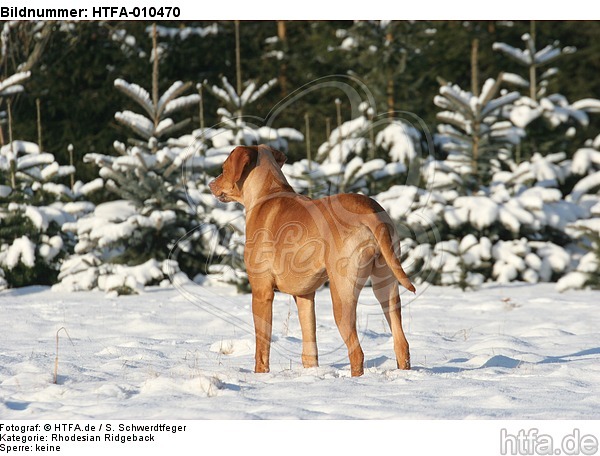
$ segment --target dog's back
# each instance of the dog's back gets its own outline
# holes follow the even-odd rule
[[[247,251],[253,253],[246,258],[252,269],[259,270],[261,265],[270,263],[275,277],[279,278],[278,289],[292,293],[320,286],[326,279],[327,274],[360,262],[365,251],[368,258],[381,255],[401,284],[411,291],[415,290],[403,270],[399,260],[399,253],[394,247],[399,245],[392,222],[385,210],[375,201],[363,195],[353,194],[341,194],[314,200],[294,193],[283,193],[268,198],[253,208],[247,222],[247,243],[251,243]]]

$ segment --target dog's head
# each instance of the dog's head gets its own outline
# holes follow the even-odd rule
[[[281,152],[265,145],[257,146],[239,146],[233,149],[233,150],[223,164],[223,173],[209,183],[209,187],[214,196],[222,202],[242,202],[244,184],[249,175],[261,160],[259,160],[259,154],[266,154],[267,162],[274,162],[281,168],[286,160],[286,156]]]

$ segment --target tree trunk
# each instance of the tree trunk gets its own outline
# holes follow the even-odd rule
[[[537,81],[536,68],[534,60],[534,56],[532,54],[532,62],[529,69],[530,77],[530,98],[535,101],[537,101]],[[531,20],[530,23],[530,34],[532,42],[535,43],[536,36],[536,32],[535,21]]]
[[[41,153],[43,151],[42,138],[42,132],[41,111],[41,102],[39,98],[36,98],[36,107],[37,123],[37,127],[38,145]]]
[[[158,47],[157,38],[157,31],[156,24],[154,22],[152,32],[152,39],[154,58],[153,62],[152,83],[152,98],[154,109],[154,124],[155,130],[158,125],[159,121],[158,111],[159,91],[158,83],[159,77]]]
[[[46,46],[48,42],[54,26],[53,22],[47,22],[39,33],[39,38],[36,43],[33,50],[29,55],[26,62],[18,69],[21,71],[28,71],[32,69],[37,63],[41,57]]]
[[[391,75],[388,77],[387,86],[387,91],[386,89],[387,97],[388,117],[393,117],[394,115],[395,107],[395,103],[394,82],[393,78]]]
[[[287,87],[287,64],[285,60],[285,55],[287,52],[287,40],[286,21],[280,20],[277,23],[277,27],[278,37],[281,44],[282,51],[284,52],[284,59],[281,60],[279,71],[279,84],[281,91],[282,98],[286,96],[288,92]]]
[[[235,20],[235,46],[236,68],[236,77],[237,83],[236,87],[238,95],[241,95],[242,91],[242,82],[241,67],[240,34],[240,25],[239,20]]]
[[[479,79],[478,56],[478,52],[479,40],[476,38],[472,40],[471,57],[471,91],[474,96],[479,96]]]
[[[10,164],[10,169],[11,187],[13,190],[16,189],[16,166],[17,162],[16,155],[14,152],[13,147],[14,147],[13,142],[12,119],[12,110],[11,101],[10,97],[7,101],[8,126],[9,142],[12,154],[12,159],[9,164]]]
[[[472,173],[474,177],[477,186],[478,188],[480,183],[478,166],[479,156],[479,137],[474,135],[473,139],[472,152],[471,161]],[[479,126],[474,124],[474,130],[477,131]]]
[[[388,117],[393,117],[395,109],[395,93],[393,69],[389,68],[388,71],[388,77],[386,93],[387,95],[387,99]],[[390,46],[393,40],[393,35],[391,31],[386,32],[386,40]]]
[[[529,69],[530,77],[530,98],[535,101],[537,101],[537,91],[536,72],[536,68],[534,64],[532,64]]]

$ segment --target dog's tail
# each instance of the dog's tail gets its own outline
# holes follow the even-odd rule
[[[393,225],[382,208],[381,210],[366,218],[366,225],[373,234],[380,248],[381,253],[386,263],[402,286],[415,294],[416,290],[403,269],[399,257],[394,248],[394,239]]]

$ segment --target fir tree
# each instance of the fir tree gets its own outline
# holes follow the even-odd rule
[[[0,147],[0,287],[16,287],[35,284],[52,284],[56,279],[60,263],[72,246],[73,239],[61,231],[61,226],[90,209],[90,204],[83,202],[74,202],[82,196],[80,182],[77,188],[69,188],[62,183],[63,178],[74,173],[74,166],[59,166],[53,154],[40,150],[39,144],[13,139],[13,124],[10,97],[25,90],[21,83],[30,77],[30,71],[16,73],[0,82],[0,102],[6,101],[5,117],[8,142]],[[2,124],[0,131],[5,131]],[[3,133],[0,137],[4,143]]]
[[[439,95],[434,98],[434,103],[445,111],[438,113],[437,117],[442,123],[438,125],[438,134],[437,139],[444,151],[448,154],[446,162],[454,167],[460,176],[464,176],[465,187],[472,190],[489,181],[493,160],[503,156],[510,157],[512,147],[519,144],[524,133],[503,116],[502,108],[513,103],[520,97],[518,92],[500,94],[502,75],[497,79],[488,79],[484,84],[478,96],[457,86],[448,83],[441,86]]]
[[[4,270],[5,286],[16,287],[35,284],[51,285],[55,282],[63,259],[73,250],[74,237],[62,231],[64,226],[91,210],[94,206],[84,200],[86,194],[97,188],[98,181],[85,185],[78,181],[72,189],[61,183],[64,177],[74,174],[74,166],[61,166],[55,160],[53,154],[41,151],[36,143],[15,140],[0,148],[0,236],[0,269]]]
[[[175,82],[159,96],[158,79],[158,59],[155,33],[154,40],[152,94],[137,84],[118,79],[114,83],[116,88],[138,104],[144,114],[127,110],[115,113],[115,119],[137,135],[126,143],[115,141],[114,148],[118,155],[89,153],[83,159],[98,166],[106,189],[120,200],[97,205],[93,213],[68,227],[78,236],[77,257],[71,258],[64,266],[60,277],[64,287],[72,289],[96,287],[121,293],[134,292],[144,285],[166,279],[169,272],[180,268],[191,274],[202,271],[205,266],[200,248],[193,247],[174,263],[168,262],[170,251],[182,236],[197,227],[196,209],[190,200],[185,178],[193,178],[195,170],[203,167],[203,143],[192,136],[172,137],[175,133],[191,125],[191,118],[174,121],[173,116],[191,107],[196,107],[200,101],[199,94],[184,95],[192,87],[191,83]],[[78,279],[85,274],[85,285]]]
[[[11,97],[24,91],[24,87],[21,83],[30,78],[31,74],[29,71],[15,73],[0,82],[0,145],[4,145],[7,141],[6,140],[4,129],[5,125],[8,125],[8,107]],[[9,141],[12,141],[12,138],[8,138]],[[11,124],[8,128],[12,128]]]
[[[531,21],[531,32],[521,35],[526,48],[520,49],[501,42],[493,43],[493,49],[500,52],[526,69],[526,76],[512,73],[504,73],[501,78],[507,83],[527,91],[528,92],[513,103],[508,109],[508,116],[517,127],[527,128],[528,140],[525,144],[524,156],[530,156],[537,152],[544,154],[552,152],[559,147],[567,148],[568,139],[574,136],[578,127],[587,127],[589,123],[588,113],[600,112],[600,101],[589,98],[579,100],[572,103],[561,93],[549,93],[552,81],[559,72],[559,67],[549,66],[562,57],[576,53],[576,48],[571,46],[561,47],[558,40],[540,49],[536,47],[535,22]]]
[[[385,103],[379,103],[381,110],[392,116],[395,111],[403,106],[400,102],[411,87],[421,82],[420,78],[411,79],[405,76],[406,72],[433,42],[432,38],[436,36],[436,29],[432,27],[425,21],[398,21],[383,20],[379,21],[355,21],[348,29],[338,29],[337,36],[340,40],[339,49],[343,54],[345,59],[352,61],[351,72],[361,77],[374,94],[377,100],[385,100]]]
[[[216,111],[221,120],[210,132],[209,137],[214,148],[230,147],[236,145],[248,145],[267,144],[283,152],[287,151],[289,141],[302,141],[305,137],[298,131],[291,128],[273,128],[265,124],[267,120],[255,115],[247,115],[251,107],[277,83],[278,79],[274,78],[261,85],[253,81],[247,81],[239,94],[226,77],[221,77],[221,86],[211,85],[205,82],[202,86],[223,105]]]
[[[239,91],[225,77],[221,77],[222,86],[210,85],[206,82],[201,85],[223,105],[217,111],[221,121],[212,128],[202,129],[202,136],[207,145],[207,160],[211,155],[220,166],[234,146],[266,144],[286,153],[290,141],[301,141],[305,138],[300,132],[292,128],[274,128],[266,124],[263,118],[247,114],[251,107],[275,85],[277,80],[273,79],[259,86],[255,81],[248,81],[243,85],[238,77]],[[203,190],[197,189],[193,194],[203,194],[207,197],[202,199],[204,208],[200,211],[202,223],[197,234],[211,247],[212,253],[209,258],[207,271],[211,280],[235,284],[241,290],[247,289],[248,282],[243,261],[243,249],[245,230],[243,213],[240,207],[218,203],[205,186]]]

